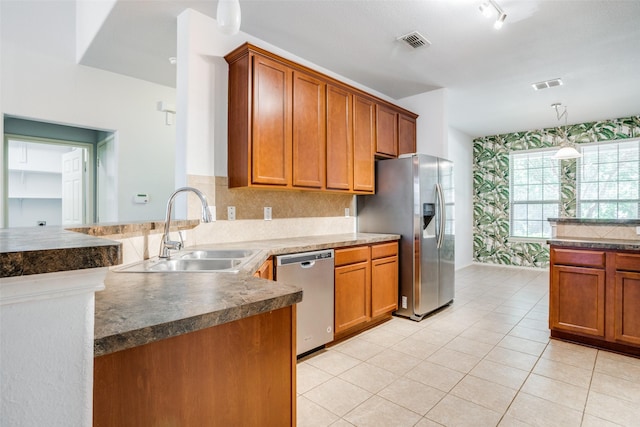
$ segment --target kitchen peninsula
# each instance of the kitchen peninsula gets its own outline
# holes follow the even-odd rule
[[[223,425],[241,424],[246,425],[295,425],[296,378],[295,304],[303,299],[298,285],[269,281],[251,276],[272,255],[398,240],[398,235],[343,234],[220,244],[216,248],[241,248],[258,250],[259,254],[240,273],[130,273],[110,272],[105,281],[106,289],[96,296],[95,378],[94,389],[94,425],[155,425],[179,420],[185,425]]]
[[[90,409],[77,422],[81,425],[147,425],[176,422],[181,419],[191,426],[204,418],[208,425],[230,425],[244,418],[246,425],[262,425],[270,420],[276,425],[295,425],[295,383],[295,304],[303,299],[299,286],[253,277],[254,273],[270,256],[319,249],[347,247],[394,241],[400,236],[369,234],[341,234],[220,244],[215,247],[255,249],[259,253],[238,273],[126,273],[107,271],[106,267],[119,263],[122,256],[120,243],[94,236],[114,227],[95,226],[82,229],[83,234],[52,228],[20,231],[22,238],[10,234],[19,232],[11,229],[3,230],[2,264],[6,271],[18,271],[16,262],[37,247],[37,238],[26,239],[24,233],[38,233],[40,242],[49,242],[46,250],[55,251],[56,259],[65,259],[65,248],[71,255],[79,253],[69,239],[88,244],[87,255],[100,248],[113,255],[105,257],[109,262],[96,264],[94,257],[76,259],[75,268],[91,267],[86,272],[100,271],[100,283],[95,296],[95,336],[91,333],[94,370],[93,389],[89,379],[79,379],[88,389],[71,384],[90,400],[93,394],[93,416]],[[77,325],[59,325],[53,314],[48,321],[50,327],[65,335]],[[79,323],[93,325],[93,310],[89,310],[92,318]],[[52,412],[44,407],[41,414],[44,420]],[[92,371],[77,368],[76,377]],[[67,343],[66,353],[75,352],[73,344]],[[3,279],[3,298],[8,284],[10,279]],[[29,275],[35,281],[46,274]],[[34,353],[28,360],[42,356]],[[69,274],[64,271],[50,274]]]
[[[1,423],[8,425],[35,426],[40,425],[61,426],[68,425],[91,426],[93,346],[94,306],[94,293],[104,288],[104,280],[109,267],[122,262],[121,244],[115,241],[71,232],[58,227],[44,227],[0,229],[0,345]]]
[[[548,241],[550,248],[550,292],[549,325],[552,337],[583,343],[640,357],[640,240],[636,233],[636,227],[640,226],[640,220],[549,219],[557,234]]]

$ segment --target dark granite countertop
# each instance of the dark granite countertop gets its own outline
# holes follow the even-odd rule
[[[53,272],[112,266],[122,263],[121,243],[107,239],[90,236],[65,230],[61,227],[32,227],[0,229],[0,277],[12,277]]]
[[[96,307],[94,355],[99,356],[251,316],[297,303],[302,300],[302,291],[297,285],[263,280],[251,276],[269,256],[307,251],[376,243],[398,240],[398,235],[355,233],[220,244],[202,245],[198,247],[259,249],[259,253],[238,274],[224,273],[138,273],[108,272],[105,282],[106,290],[96,293]]]
[[[68,227],[67,230],[94,236],[110,236],[114,235],[131,236],[141,235],[147,233],[164,233],[165,220],[158,221],[145,221],[121,223],[100,223],[81,225],[73,227]],[[200,220],[171,220],[171,231],[191,229],[200,224]]]
[[[548,221],[551,222],[571,224],[582,224],[605,225],[640,225],[640,219],[602,219],[580,218],[548,218]]]
[[[588,238],[564,238],[559,237],[547,240],[547,244],[559,247],[565,247],[589,249],[619,250],[632,251],[640,251],[640,240],[626,240],[610,239]]]

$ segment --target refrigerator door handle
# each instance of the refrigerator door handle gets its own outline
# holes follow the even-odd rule
[[[440,223],[439,226],[439,232],[437,240],[437,247],[439,250],[442,246],[444,237],[445,227],[445,222],[446,218],[445,214],[444,197],[441,185],[438,182],[436,185],[436,193],[438,198],[439,214]]]

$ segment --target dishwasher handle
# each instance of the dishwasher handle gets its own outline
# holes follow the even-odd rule
[[[308,261],[300,263],[301,268],[307,269],[308,268],[312,268],[315,264],[317,262],[313,261]]]

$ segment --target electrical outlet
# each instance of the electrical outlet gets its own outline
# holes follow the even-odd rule
[[[228,218],[229,221],[232,221],[236,219],[236,213],[235,206],[228,206],[227,210]]]
[[[407,309],[408,305],[408,301],[406,296],[402,296],[402,300],[401,304],[403,309]]]
[[[350,209],[349,208],[345,208],[344,213],[345,211],[345,217],[349,217],[350,213]]]
[[[264,207],[264,220],[272,220],[272,208],[270,207]]]
[[[639,235],[640,235],[640,226],[637,226],[636,229],[636,234]]]

